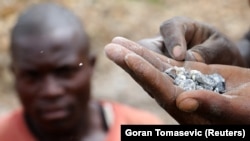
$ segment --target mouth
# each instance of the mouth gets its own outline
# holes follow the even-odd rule
[[[65,117],[69,116],[69,110],[68,110],[65,108],[56,107],[50,108],[51,107],[44,109],[43,110],[41,113],[42,118],[46,120],[57,120],[67,118]]]

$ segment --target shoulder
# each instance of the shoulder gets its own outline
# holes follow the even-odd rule
[[[19,118],[22,114],[22,110],[20,109],[19,109],[5,113],[0,116],[0,128],[4,127],[4,126],[9,124],[9,122],[11,122]]]
[[[29,130],[25,122],[24,115],[22,108],[19,108],[4,115],[0,117],[0,140],[9,141],[17,141],[15,140],[22,141],[33,141],[35,140],[33,136]]]
[[[108,104],[112,106],[114,114],[116,118],[122,119],[128,123],[129,124],[162,124],[163,122],[159,117],[152,113],[148,111],[141,109],[133,107],[132,106],[121,103],[115,102],[104,102],[104,104]]]
[[[11,133],[13,130],[14,129],[18,127],[18,125],[16,125],[20,120],[20,119],[22,116],[22,110],[20,109],[12,111],[11,111],[0,116],[0,137],[6,136],[6,135]]]

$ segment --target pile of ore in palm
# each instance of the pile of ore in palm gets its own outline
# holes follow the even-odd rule
[[[225,92],[225,80],[222,76],[217,73],[209,74],[202,74],[200,71],[196,70],[187,70],[183,67],[179,67],[175,66],[166,70],[165,73],[169,75],[174,80],[174,84],[178,86],[187,91],[188,90],[199,90],[203,89],[213,91],[221,94]]]

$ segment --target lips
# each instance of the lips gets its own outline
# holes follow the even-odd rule
[[[70,113],[68,109],[64,107],[47,107],[43,109],[41,113],[41,117],[46,120],[56,120],[66,118],[69,114]]]
[[[33,107],[40,119],[45,121],[62,120],[63,120],[69,117],[72,113],[74,109],[73,107],[76,107],[73,105],[75,105],[73,100],[69,98],[65,97],[61,97],[60,99],[52,99],[54,100],[42,99],[40,100],[35,102]]]
[[[69,107],[68,109],[65,105],[64,107],[60,106],[46,106],[39,110],[41,112],[37,113],[41,115],[39,116],[44,120],[58,120],[67,118],[70,114],[70,112]]]

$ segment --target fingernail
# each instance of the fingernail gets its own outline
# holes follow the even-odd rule
[[[199,53],[192,51],[189,50],[187,53],[186,58],[184,58],[188,61],[194,61],[201,62],[205,62],[205,61]]]
[[[186,61],[197,61],[192,52],[193,51],[188,51],[185,58]]]
[[[120,41],[124,40],[124,38],[120,36],[117,36],[113,38],[112,41],[114,43],[120,42]]]
[[[187,112],[192,112],[196,111],[199,106],[199,102],[196,100],[192,98],[187,98],[183,100],[179,103],[179,105],[178,106],[180,110]]]
[[[117,53],[121,52],[121,47],[115,44],[109,43],[111,44],[106,45],[104,49],[105,52],[113,52]]]
[[[137,50],[142,48],[140,45],[135,42],[132,41],[123,37],[118,36],[114,38],[113,37],[112,43],[118,44],[129,49],[133,50]]]
[[[118,45],[116,45],[112,43],[111,43],[107,45],[106,45],[104,49],[104,51],[107,57],[111,59],[112,58],[119,58],[120,57],[122,52],[122,48]]]

